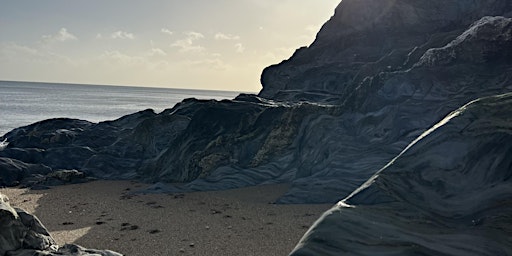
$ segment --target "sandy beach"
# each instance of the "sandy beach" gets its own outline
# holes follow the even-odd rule
[[[10,196],[12,206],[23,208],[39,217],[59,244],[74,243],[90,248],[115,250],[126,255],[144,256],[153,255],[287,255],[308,228],[330,205],[278,205],[270,203],[287,191],[288,185],[266,185],[233,190],[176,194],[136,194],[130,193],[146,185],[127,181],[96,181],[90,183],[61,186],[46,190],[32,190],[13,188],[0,189],[0,192]]]

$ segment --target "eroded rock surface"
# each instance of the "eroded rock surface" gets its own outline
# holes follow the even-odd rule
[[[298,49],[290,59],[264,69],[261,79],[263,88],[259,95],[263,97],[290,101],[303,100],[319,100],[333,102],[342,102],[368,78],[375,76],[382,72],[405,70],[413,66],[426,51],[433,48],[443,47],[464,31],[474,22],[485,16],[511,16],[512,4],[510,0],[484,0],[478,1],[436,0],[431,1],[413,0],[344,0],[339,4],[334,15],[322,28],[311,46]]]
[[[242,95],[233,100],[215,101],[186,100],[173,108],[158,114],[148,110],[124,117],[118,120],[94,124],[78,120],[66,119],[47,120],[14,130],[4,136],[9,140],[9,146],[0,152],[0,156],[4,156],[6,169],[11,169],[17,173],[4,178],[2,185],[30,184],[47,185],[49,180],[55,180],[55,173],[69,173],[65,170],[75,170],[85,175],[105,179],[139,179],[150,182],[191,182],[185,189],[222,189],[258,184],[265,181],[278,182],[291,180],[294,171],[286,167],[296,164],[288,160],[293,159],[294,152],[290,150],[296,140],[304,119],[322,113],[330,116],[338,110],[336,106],[320,105],[312,103],[277,103],[259,98],[253,95]],[[230,183],[215,181],[231,179]]]
[[[479,99],[453,112],[440,122],[420,136],[394,159],[378,172],[362,186],[323,215],[306,234],[291,255],[442,255],[512,255],[512,249],[512,149],[512,94],[508,94]]]
[[[5,256],[30,256],[41,255],[55,256],[59,255],[80,256],[122,256],[121,254],[107,250],[96,250],[86,249],[77,245],[69,244],[59,247],[56,243],[45,227],[36,216],[32,215],[21,209],[11,207],[7,196],[0,194],[0,255]]]

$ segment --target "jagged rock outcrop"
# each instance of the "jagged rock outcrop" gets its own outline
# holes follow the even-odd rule
[[[42,171],[34,167],[29,171],[18,172],[15,181],[27,185],[55,185],[55,182],[48,182],[55,172],[61,173],[67,170],[75,170],[97,178],[108,179],[139,179],[150,182],[191,182],[188,186],[181,188],[190,190],[201,189],[223,189],[258,184],[262,182],[275,182],[290,181],[295,169],[289,169],[294,152],[290,151],[305,118],[322,113],[329,115],[337,112],[337,107],[310,103],[276,103],[269,100],[263,100],[253,95],[240,95],[236,99],[222,101],[189,99],[159,114],[147,110],[112,121],[93,124],[85,121],[69,119],[59,119],[47,120],[14,130],[5,135],[10,145],[0,152],[0,156],[7,157],[5,167],[18,170],[17,166],[24,164],[30,167],[36,164]],[[1,180],[3,185],[12,185],[17,183]],[[230,183],[214,181],[231,179]]]
[[[174,191],[224,189],[267,183],[292,182],[291,190],[280,199],[278,203],[335,202],[349,194],[429,127],[451,111],[476,98],[508,92],[512,90],[511,18],[512,0],[423,1],[417,0],[344,0],[338,7],[334,16],[325,24],[312,45],[296,52],[289,60],[266,69],[262,75],[263,89],[259,96],[241,95],[234,100],[210,101],[189,99],[159,114],[146,110],[112,121],[96,124],[81,120],[61,119],[47,120],[13,130],[0,139],[9,143],[0,153],[0,167],[9,170],[9,176],[0,178],[0,185],[37,184],[44,186],[49,174],[56,171],[75,170],[89,176],[105,179],[137,179],[149,182],[179,182],[185,185],[169,186],[160,183],[153,187],[153,191]],[[44,181],[34,183],[34,174]]]
[[[359,179],[381,167],[428,127],[435,123],[448,113],[473,99],[512,91],[511,58],[500,58],[512,54],[512,41],[509,35],[512,28],[512,19],[501,17],[484,17],[471,26],[461,35],[447,45],[453,50],[467,57],[463,52],[485,52],[486,58],[460,61],[455,61],[449,64],[431,57],[431,53],[445,48],[432,49],[423,56],[429,56],[431,62],[427,66],[423,60],[427,57],[421,57],[419,62],[411,68],[403,71],[383,72],[366,80],[346,99],[342,108],[344,112],[337,118],[333,118],[328,126],[334,128],[328,131],[324,138],[315,141],[341,143],[328,153],[337,156],[323,161],[324,166],[314,171],[315,176],[295,180],[292,190],[281,200],[285,202],[309,201],[305,198],[294,196],[308,190],[308,197],[316,201],[326,194],[325,191],[332,191],[337,187],[341,189],[341,195],[345,196],[355,188],[353,184],[365,181]],[[478,36],[467,37],[465,34],[475,32]],[[329,199],[334,201],[334,193],[328,192]],[[319,187],[324,188],[317,193]],[[354,125],[349,127],[348,122]]]
[[[322,216],[306,234],[291,255],[295,256],[312,255],[512,255],[512,157],[512,93],[476,100],[456,110],[420,136],[403,151],[358,189]]]
[[[57,245],[55,241],[47,230],[37,217],[28,213],[22,209],[10,207],[8,196],[0,194],[0,256],[31,256],[40,255],[55,256],[59,255],[80,256],[122,256],[121,254],[107,250],[100,250],[86,249],[80,246],[71,244],[67,244],[61,247]]]
[[[414,65],[427,50],[444,46],[458,36],[474,22],[485,16],[512,16],[512,3],[508,0],[435,0],[431,1],[413,0],[344,0],[339,4],[334,15],[322,28],[311,46],[298,49],[290,59],[264,69],[261,79],[263,89],[258,96],[288,101],[307,100],[320,100],[330,102],[343,102],[366,79],[380,73],[407,69]]]

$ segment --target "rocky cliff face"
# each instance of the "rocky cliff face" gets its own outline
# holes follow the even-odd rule
[[[498,0],[465,1],[375,0],[344,0],[338,7],[335,14],[324,26],[311,46],[297,51],[289,60],[266,69],[262,74],[263,89],[259,96],[241,95],[234,100],[218,101],[186,100],[174,107],[158,114],[148,110],[123,117],[117,120],[96,124],[81,120],[59,119],[47,120],[13,130],[0,139],[9,143],[0,153],[0,185],[22,184],[38,187],[85,180],[84,176],[108,179],[138,179],[150,182],[178,182],[186,184],[176,187],[160,183],[151,188],[158,191],[225,189],[267,183],[292,182],[291,190],[280,199],[279,203],[335,202],[348,195],[426,130],[450,112],[476,98],[509,92],[512,88],[512,57],[511,19],[512,1]]]
[[[483,0],[479,1],[437,0],[432,1],[410,0],[344,0],[339,4],[334,15],[322,28],[311,46],[298,49],[290,59],[264,69],[261,79],[263,88],[259,96],[281,100],[321,100],[331,102],[343,102],[367,79],[375,76],[382,72],[405,70],[412,67],[427,50],[444,46],[458,36],[474,22],[485,16],[511,16],[512,4],[507,0]]]
[[[339,255],[341,251],[349,255],[512,255],[512,200],[512,157],[512,119],[510,113],[512,106],[512,93],[479,99],[456,110],[420,136],[395,158],[358,189],[322,216],[307,233],[291,255]]]
[[[311,135],[302,140],[314,144],[320,155],[329,156],[324,159],[310,156],[304,161],[320,162],[322,166],[316,165],[310,169],[314,175],[304,177],[298,176],[290,193],[281,199],[285,202],[297,202],[309,199],[305,198],[298,199],[296,195],[308,190],[308,198],[315,202],[326,195],[325,191],[316,194],[318,187],[323,187],[327,192],[337,188],[343,190],[341,194],[345,195],[355,188],[353,184],[363,182],[357,178],[369,175],[382,166],[431,125],[453,110],[475,98],[507,92],[512,90],[511,60],[501,56],[510,56],[512,49],[509,35],[512,28],[511,19],[500,17],[485,17],[471,25],[457,37],[443,47],[433,48],[423,54],[413,66],[405,70],[385,72],[367,78],[345,98],[339,115],[321,121],[328,129],[311,129]],[[464,57],[447,63],[443,54],[435,55],[441,51],[452,51]],[[469,57],[469,53],[487,57],[476,58]],[[497,41],[491,35],[500,35]],[[475,36],[465,36],[472,32]]]

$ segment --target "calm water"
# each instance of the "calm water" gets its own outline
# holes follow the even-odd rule
[[[194,90],[159,88],[131,87],[88,85],[36,83],[0,81],[0,136],[15,128],[50,118],[64,117],[82,119],[94,122],[116,119],[124,115],[150,108],[158,112],[171,107],[185,98],[212,99],[233,99],[239,92]]]

